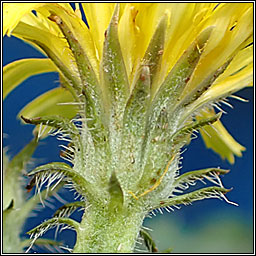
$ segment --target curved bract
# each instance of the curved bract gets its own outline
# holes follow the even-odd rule
[[[224,194],[229,191],[222,186],[219,175],[227,172],[223,170],[205,169],[179,176],[179,164],[181,148],[189,142],[193,133],[200,129],[207,145],[229,161],[234,162],[234,154],[240,156],[244,148],[232,139],[220,122],[221,113],[215,114],[213,105],[246,86],[252,85],[252,40],[253,26],[252,21],[253,3],[106,3],[90,3],[76,4],[76,10],[72,9],[69,4],[47,3],[23,4],[5,3],[4,8],[4,34],[16,36],[38,48],[50,59],[60,76],[63,87],[48,93],[53,104],[59,104],[63,96],[72,110],[57,108],[53,116],[49,116],[48,106],[43,103],[47,98],[47,93],[28,105],[22,113],[22,119],[27,123],[41,126],[46,125],[55,129],[54,134],[58,134],[60,139],[69,142],[62,155],[72,166],[63,171],[61,162],[38,167],[33,173],[38,180],[53,180],[52,176],[68,181],[82,196],[88,206],[84,208],[84,215],[80,224],[75,223],[77,236],[74,252],[132,252],[139,232],[147,244],[151,238],[140,230],[143,219],[152,209],[180,204],[186,204],[206,198],[225,198]],[[217,185],[182,195],[176,195],[177,189],[185,189],[188,184],[205,178]],[[37,237],[45,231],[45,227],[68,222],[66,218],[56,216],[33,230]],[[85,13],[87,24],[82,20],[81,10]],[[37,118],[31,108],[36,105]],[[9,91],[16,86],[8,85]],[[208,137],[203,133],[207,130]],[[40,105],[43,110],[40,114]]]

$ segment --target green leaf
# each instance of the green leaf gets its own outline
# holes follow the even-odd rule
[[[20,232],[22,231],[22,227],[23,227],[26,220],[29,216],[34,208],[40,201],[43,203],[42,199],[44,199],[48,196],[49,197],[53,195],[59,188],[63,186],[63,184],[59,184],[57,187],[56,185],[54,189],[51,188],[43,191],[40,195],[36,195],[31,198],[27,201],[23,200],[22,202],[14,201],[18,203],[12,205],[12,209],[10,204],[9,209],[7,209],[3,212],[4,214],[4,219],[3,223],[4,227],[4,238],[5,250],[10,250],[10,252],[15,252],[19,247],[21,251],[23,247],[23,246],[20,242]]]
[[[14,171],[18,173],[18,175],[20,175],[26,164],[30,159],[34,152],[38,144],[38,143],[34,137],[28,145],[27,145],[15,156],[13,158],[9,163],[8,165],[9,173],[8,172],[5,174],[9,175],[7,174],[11,175],[10,171],[11,172],[14,172]],[[15,173],[11,173],[13,174]]]
[[[169,248],[164,250],[158,253],[168,254],[166,253],[171,253],[173,250],[173,248],[171,247]]]
[[[23,60],[18,60],[11,63],[7,65],[3,68],[3,99],[13,90],[26,79],[34,75],[50,72],[56,72],[57,70],[56,66],[53,63],[50,59],[21,59]]]
[[[10,202],[10,204],[5,208],[3,212],[6,213],[7,213],[14,210],[14,201],[13,198]]]
[[[15,210],[14,200],[12,200],[10,204],[2,213],[2,227],[3,233],[2,231],[3,236],[2,237],[3,245],[2,249],[4,253],[21,253],[23,252],[21,244],[20,234],[22,226],[24,223],[23,219],[19,217],[19,208]]]

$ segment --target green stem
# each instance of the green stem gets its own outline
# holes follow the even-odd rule
[[[120,209],[116,208],[116,210],[111,209],[102,205],[97,205],[93,204],[85,212],[83,219],[77,232],[77,241],[73,251],[75,253],[131,253],[134,251],[135,243],[139,233],[143,220],[145,216],[145,212],[137,204],[129,207]]]

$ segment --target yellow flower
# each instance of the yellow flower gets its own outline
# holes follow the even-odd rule
[[[181,94],[175,107],[176,109],[183,104],[191,104],[184,119],[189,118],[194,111],[214,103],[247,86],[251,86],[253,79],[252,73],[253,69],[252,45],[253,35],[253,3],[121,3],[119,13],[115,21],[118,29],[117,43],[120,47],[129,86],[122,92],[130,95],[135,85],[143,65],[148,65],[150,73],[151,100],[155,96],[169,74],[182,55],[204,30],[212,30],[206,43],[202,48],[199,62]],[[101,66],[104,66],[104,44],[106,33],[115,10],[116,3],[88,3],[76,4],[76,11],[68,3],[4,3],[3,10],[3,35],[15,36],[33,45],[50,58],[50,60],[43,59],[34,60],[36,69],[28,70],[32,60],[23,60],[23,65],[18,65],[18,62],[7,65],[4,69],[4,97],[8,94],[12,89],[29,76],[40,73],[52,71],[57,71],[66,83],[66,88],[70,89],[65,97],[71,100],[77,97],[75,92],[86,82],[81,74],[81,67],[85,62],[79,62],[70,45],[63,35],[63,29],[73,37],[74,41],[79,42],[80,51],[86,55],[88,67],[92,69],[95,76],[93,81],[97,81],[99,89],[103,94],[103,104],[108,108],[107,83],[103,78]],[[233,163],[233,154],[240,156],[244,148],[230,139],[225,141],[225,152],[221,152],[216,147],[217,140],[221,141],[223,136],[227,138],[230,136],[218,120],[218,136],[213,139],[203,135],[206,145]],[[144,60],[153,39],[157,43],[157,52],[151,51],[147,61]],[[63,89],[58,88],[48,93],[47,97],[55,98]],[[47,114],[41,111],[33,103],[33,108],[36,114]],[[217,76],[215,73],[228,62],[228,67],[223,69]],[[83,10],[89,26],[81,19]],[[24,111],[28,115],[32,107],[28,106]],[[59,106],[55,113],[64,112]],[[51,107],[59,101],[53,99]],[[61,28],[60,22],[65,24],[66,28]],[[209,112],[207,116],[212,116],[213,112]],[[213,135],[213,131],[209,129],[209,133]],[[15,69],[15,74],[9,73]],[[10,75],[13,79],[8,82]],[[23,73],[24,68],[28,71]]]

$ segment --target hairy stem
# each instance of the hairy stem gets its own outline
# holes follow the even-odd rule
[[[128,206],[127,208],[123,207],[122,209],[115,208],[114,210],[106,206],[93,204],[88,208],[86,210],[81,223],[79,230],[77,230],[77,240],[73,252],[78,253],[132,253],[134,249],[136,240],[138,236],[142,223],[146,213],[137,205]]]

